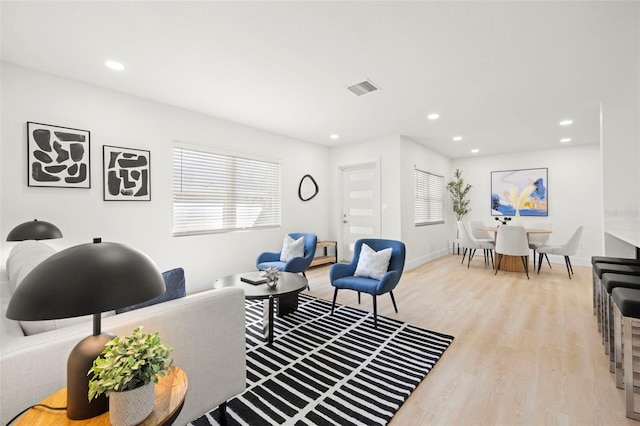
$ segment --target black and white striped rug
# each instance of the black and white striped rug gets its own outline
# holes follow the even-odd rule
[[[327,424],[386,425],[406,399],[433,367],[453,340],[452,336],[426,330],[395,320],[378,316],[378,330],[373,327],[372,313],[336,304],[336,312],[331,316],[331,302],[300,294],[299,310],[283,318],[275,317],[274,342],[271,347],[266,345],[262,336],[263,305],[261,301],[246,301],[247,341],[247,390],[228,402],[227,425],[322,425]],[[193,426],[219,425],[217,409],[191,422]]]

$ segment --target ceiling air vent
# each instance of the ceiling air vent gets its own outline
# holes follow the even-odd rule
[[[361,96],[368,93],[379,90],[379,88],[374,83],[369,80],[364,81],[359,83],[346,88],[358,96]]]

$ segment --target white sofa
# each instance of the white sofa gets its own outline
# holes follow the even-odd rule
[[[184,370],[188,377],[189,386],[184,406],[175,424],[184,425],[245,390],[246,381],[244,292],[238,289],[222,289],[202,292],[124,313],[103,318],[101,330],[128,336],[136,326],[142,325],[147,332],[159,331],[162,341],[174,348],[173,355],[175,364]],[[30,241],[18,244],[30,244],[33,250],[23,250],[17,260],[14,255],[9,271],[5,267],[0,273],[1,314],[0,325],[0,420],[3,425],[25,408],[38,402],[48,395],[66,386],[66,358],[73,346],[92,332],[92,324],[89,318],[75,324],[58,324],[59,328],[32,335],[25,335],[19,322],[6,318],[6,310],[11,294],[10,278],[17,284],[34,267],[51,253],[44,243]]]

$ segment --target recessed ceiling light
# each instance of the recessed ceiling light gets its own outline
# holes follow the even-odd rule
[[[574,122],[571,120],[564,120],[559,122],[559,125],[564,126],[570,125]]]
[[[123,64],[119,62],[110,60],[105,62],[105,65],[109,68],[113,70],[121,71],[125,68]]]
[[[472,148],[471,153],[478,153],[479,151],[479,149],[473,149]]]
[[[432,113],[427,116],[427,118],[430,120],[435,120],[439,118],[439,114],[437,113]]]
[[[564,138],[559,141],[563,143],[571,142],[572,139],[570,138]]]
[[[462,140],[462,136],[456,136],[452,138],[454,142],[455,141],[459,141]]]
[[[332,134],[329,136],[331,139],[335,139],[334,140],[339,138],[339,135],[337,134]]]

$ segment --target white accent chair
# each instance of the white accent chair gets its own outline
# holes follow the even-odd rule
[[[493,255],[494,243],[479,241],[472,236],[463,222],[458,222],[458,229],[460,240],[460,246],[464,248],[462,263],[463,264],[468,251],[469,252],[468,263],[468,268],[473,257],[477,249],[483,249],[486,266],[488,263],[488,258],[491,257],[492,268],[493,266]]]
[[[524,226],[511,226],[503,225],[498,228],[497,234],[495,250],[498,255],[498,262],[495,269],[495,274],[497,274],[504,255],[513,256],[517,256],[521,258],[527,278],[529,280],[528,267],[529,246],[527,240],[526,232]]]
[[[583,226],[579,226],[565,244],[561,245],[543,245],[538,247],[537,250],[539,254],[537,274],[539,274],[543,255],[551,254],[564,256],[566,266],[569,277],[571,279],[573,272],[570,260],[570,257],[576,254],[583,230]]]
[[[539,246],[546,245],[548,241],[551,234],[549,232],[544,234],[529,234],[529,247],[533,252],[533,263],[534,272],[536,269],[536,251]],[[533,229],[542,229],[551,231],[552,228],[550,223],[546,222],[542,222],[540,223],[534,223],[532,226]],[[545,253],[545,257],[551,269],[551,263]]]

